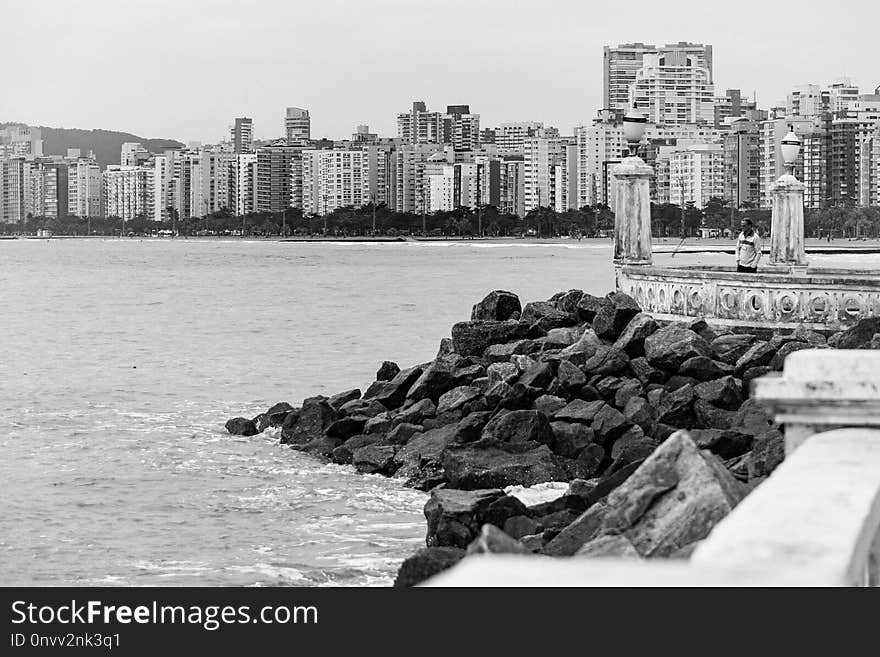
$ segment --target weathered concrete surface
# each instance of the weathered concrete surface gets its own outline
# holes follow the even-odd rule
[[[616,209],[614,231],[614,262],[618,264],[633,265],[650,265],[652,261],[649,178],[653,175],[653,170],[639,157],[627,157],[613,169],[613,174],[616,180],[615,205]]]

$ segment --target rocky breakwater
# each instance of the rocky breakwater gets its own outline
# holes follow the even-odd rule
[[[402,564],[396,585],[412,585],[452,565],[470,551],[511,551],[564,557],[617,554],[639,557],[685,556],[737,502],[774,469],[783,458],[783,437],[764,410],[748,397],[750,380],[781,368],[786,356],[796,350],[831,346],[871,348],[880,345],[880,322],[869,319],[829,339],[804,329],[762,340],[754,335],[713,329],[702,320],[661,325],[622,292],[599,298],[574,289],[522,306],[516,295],[498,289],[474,306],[470,321],[455,323],[434,360],[404,369],[385,361],[367,391],[353,390],[305,399],[299,407],[282,401],[255,418],[232,418],[225,426],[230,433],[253,436],[269,427],[280,427],[281,444],[341,464],[352,464],[359,472],[401,477],[408,485],[431,493],[425,508],[428,528],[425,548]],[[528,506],[507,488],[570,481],[567,492],[549,501]]]

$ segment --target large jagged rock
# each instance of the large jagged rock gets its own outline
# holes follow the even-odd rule
[[[340,417],[356,415],[362,415],[371,418],[387,411],[387,408],[377,401],[373,399],[368,400],[362,399],[356,399],[343,404],[338,410]]]
[[[616,340],[633,317],[641,312],[641,308],[633,298],[621,292],[612,292],[606,298],[606,303],[601,306],[592,321],[592,325],[596,335],[605,340]]]
[[[567,291],[557,293],[548,301],[554,304],[557,309],[570,314],[578,315],[578,304],[584,296],[584,291],[577,289],[572,289]]]
[[[389,409],[395,409],[402,405],[411,387],[422,374],[422,368],[418,366],[401,371],[390,380],[386,381],[377,381],[370,386],[364,394],[364,399],[374,399]]]
[[[593,505],[546,544],[541,550],[542,554],[559,557],[575,555],[581,547],[595,538],[600,533],[608,508],[605,504],[600,502]]]
[[[482,396],[482,390],[473,386],[460,386],[443,393],[440,397],[436,409],[436,414],[439,415],[448,411],[457,410],[469,402]]]
[[[713,340],[710,345],[715,358],[720,361],[730,365],[734,365],[740,357],[746,353],[755,341],[756,336],[751,334],[737,334],[732,333],[720,336]]]
[[[646,386],[653,383],[660,383],[666,380],[667,374],[650,364],[646,358],[642,357],[638,357],[630,360],[629,365],[630,370],[639,380],[642,384]]]
[[[533,404],[533,409],[540,412],[549,417],[559,410],[566,406],[566,401],[564,398],[547,394],[537,398]]]
[[[558,309],[554,304],[542,301],[528,303],[523,309],[521,319],[530,325],[537,325],[545,332],[552,329],[575,325],[578,321],[578,317],[576,314],[568,313]]]
[[[734,375],[738,378],[742,378],[744,372],[752,368],[760,366],[769,365],[775,353],[773,348],[767,341],[755,341],[749,348],[736,362],[734,371]]]
[[[519,485],[528,486],[550,481],[565,481],[578,476],[583,477],[584,465],[553,454],[547,446],[536,442],[505,443],[490,447],[466,445],[451,445],[442,454],[442,466],[450,488],[468,490]]]
[[[505,321],[511,319],[518,319],[522,310],[521,304],[517,295],[511,292],[503,290],[493,290],[485,298],[473,306],[471,316],[471,321]]]
[[[337,413],[324,396],[316,396],[304,400],[297,421],[289,426],[287,422],[283,425],[280,440],[281,444],[302,445],[321,438],[327,429],[337,418]]]
[[[394,457],[397,468],[396,474],[401,477],[411,478],[429,471],[431,478],[436,476],[438,484],[442,480],[441,455],[448,445],[454,441],[456,436],[457,423],[435,428],[413,436],[406,445],[400,448]]]
[[[589,445],[594,441],[595,436],[593,430],[584,424],[569,422],[555,421],[550,424],[554,437],[552,445],[553,452],[562,456],[569,458],[577,458],[580,453]]]
[[[496,488],[468,490],[441,489],[433,489],[423,511],[427,521],[426,545],[430,547],[441,546],[458,547],[464,549],[477,537],[491,503],[505,497],[504,491]]]
[[[618,558],[641,558],[638,552],[629,539],[622,535],[602,535],[592,540],[583,546],[576,552],[575,556],[580,557],[593,558],[600,557],[607,558],[611,557]]]
[[[255,420],[257,431],[261,432],[270,427],[278,427],[282,426],[288,414],[297,410],[286,402],[279,402],[270,407],[266,412],[259,415]]]
[[[692,428],[696,420],[693,408],[695,394],[693,386],[685,385],[672,392],[659,395],[659,402],[655,405],[657,422],[680,428]]]
[[[733,367],[722,362],[717,362],[705,356],[695,356],[683,362],[678,372],[680,376],[690,377],[699,381],[709,381],[729,374],[733,371]]]
[[[467,385],[475,378],[482,375],[486,372],[478,365],[471,365],[469,360],[462,357],[458,354],[452,354],[436,359],[425,368],[421,375],[413,384],[407,394],[407,399],[413,401],[425,399],[430,399],[436,403],[443,394],[457,387]]]
[[[252,436],[256,435],[260,433],[256,424],[253,420],[242,417],[237,417],[229,420],[225,423],[225,427],[228,432],[233,435]]]
[[[726,460],[740,456],[749,451],[754,439],[753,435],[736,430],[712,429],[693,429],[688,432],[690,437],[700,449],[706,449]]]
[[[676,372],[685,361],[696,356],[711,356],[711,349],[704,339],[694,332],[682,326],[673,324],[659,329],[644,340],[645,355],[650,364],[670,372]]]
[[[656,321],[648,314],[639,312],[632,318],[620,334],[614,344],[614,347],[623,351],[632,358],[641,357],[644,353],[644,340],[658,329]]]
[[[438,408],[431,399],[425,398],[409,405],[403,408],[391,418],[391,427],[406,423],[413,424],[422,424],[426,419],[434,417],[438,414]]]
[[[372,473],[381,474],[387,476],[392,475],[396,469],[397,465],[394,460],[395,450],[394,446],[388,446],[372,444],[356,449],[352,455],[352,462],[358,472],[371,474]]]
[[[599,346],[602,346],[602,342],[592,329],[586,329],[577,342],[561,350],[558,355],[559,361],[566,360],[577,366],[583,365],[596,351]]]
[[[564,388],[571,389],[576,389],[581,387],[586,383],[587,377],[579,368],[567,360],[561,360],[558,365],[557,376],[560,383]]]
[[[492,443],[522,443],[532,441],[545,444],[552,444],[554,435],[547,418],[542,412],[535,410],[516,410],[497,416],[487,423],[482,432],[481,442]]]
[[[328,399],[328,403],[338,412],[342,406],[349,402],[361,399],[361,393],[360,389],[351,389],[335,394]]]
[[[402,588],[415,586],[448,569],[457,564],[466,554],[465,549],[449,547],[431,547],[420,550],[406,559],[401,565],[396,576],[393,587]]]
[[[533,353],[537,347],[535,341],[528,339],[519,339],[511,342],[499,344],[493,344],[487,347],[482,354],[483,358],[493,363],[501,363],[508,362],[513,355],[524,355]]]
[[[699,398],[716,406],[724,409],[733,410],[738,409],[742,402],[742,385],[740,381],[731,376],[726,376],[713,381],[707,381],[699,384],[694,387],[694,391]]]
[[[521,322],[513,320],[505,321],[475,321],[459,322],[452,327],[452,337],[454,349],[456,353],[467,356],[480,356],[489,345],[505,343],[529,337],[529,326],[527,322]]]
[[[328,437],[342,441],[344,441],[354,436],[362,433],[367,422],[371,419],[365,416],[355,415],[340,418],[334,421],[326,428],[325,433]]]
[[[606,299],[588,294],[583,294],[579,300],[577,306],[577,313],[582,321],[592,322],[599,310],[607,303]]]
[[[555,375],[553,367],[548,363],[539,362],[528,367],[522,374],[518,380],[518,382],[526,386],[540,388],[545,388],[553,379]]]
[[[392,379],[401,371],[397,363],[390,361],[384,361],[376,373],[376,381],[388,381]]]
[[[873,317],[859,320],[851,327],[839,334],[833,346],[840,349],[868,349],[872,348],[872,340],[874,335],[880,332],[880,317]]]
[[[596,443],[602,446],[608,446],[630,426],[621,412],[609,405],[605,404],[598,411],[592,421],[592,428],[594,432]]]
[[[634,397],[628,400],[622,411],[625,420],[629,423],[641,427],[646,434],[651,434],[657,421],[657,409],[643,397]]]
[[[554,421],[572,422],[589,424],[592,423],[596,415],[605,404],[602,400],[597,400],[588,402],[580,399],[574,399],[563,408],[556,412],[553,416]]]
[[[665,556],[707,536],[713,527],[735,507],[747,492],[743,485],[732,477],[718,458],[707,452],[700,450],[686,432],[677,432],[656,449],[629,478],[608,496],[608,511],[603,523],[603,535],[624,535],[642,557]]]
[[[616,374],[625,371],[629,363],[629,359],[625,352],[614,347],[603,346],[596,347],[594,354],[582,364],[584,372],[594,375],[603,375]]]
[[[766,432],[756,438],[748,455],[745,463],[749,479],[753,479],[770,475],[777,466],[784,460],[785,454],[784,438],[778,430],[773,429]]]
[[[341,445],[335,448],[331,454],[331,459],[334,463],[341,464],[351,464],[354,451],[360,448],[377,443],[382,437],[378,434],[361,434],[350,438]]]
[[[501,529],[492,524],[487,524],[483,525],[478,536],[474,540],[467,548],[467,554],[531,554],[531,552],[519,541],[507,534]]]

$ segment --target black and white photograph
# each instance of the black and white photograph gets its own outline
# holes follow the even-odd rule
[[[712,3],[415,0],[3,1],[0,13],[0,396],[0,586],[18,591],[93,590],[218,591],[385,589],[472,587],[859,587],[880,585],[880,5],[866,0]],[[41,611],[16,592],[9,647],[40,644]],[[275,613],[275,623],[309,622],[310,607]],[[83,616],[122,624],[120,612],[86,606]]]

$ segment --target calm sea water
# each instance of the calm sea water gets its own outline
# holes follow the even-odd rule
[[[306,396],[368,386],[384,358],[405,366],[431,359],[453,323],[469,317],[470,306],[492,288],[510,289],[525,301],[542,299],[572,286],[602,295],[614,285],[608,241],[555,244],[430,243],[338,244],[176,240],[18,240],[0,242],[0,501],[0,585],[389,585],[401,561],[424,544],[424,494],[403,488],[398,480],[359,475],[349,467],[326,464],[277,444],[277,436],[229,437],[222,425],[231,415],[253,416],[277,401],[299,402]],[[730,256],[678,256],[677,262],[725,262]]]

